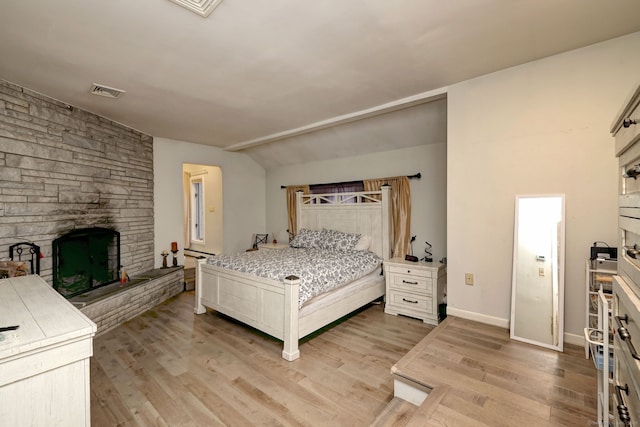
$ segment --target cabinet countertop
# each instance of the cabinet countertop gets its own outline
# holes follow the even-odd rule
[[[0,341],[0,361],[15,355],[33,351],[69,340],[86,336],[93,336],[96,331],[96,325],[67,301],[39,276],[35,275],[25,276],[0,280],[0,327],[19,325],[18,330],[2,332],[2,341]]]

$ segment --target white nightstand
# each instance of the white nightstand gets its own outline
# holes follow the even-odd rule
[[[258,249],[284,249],[289,247],[289,245],[285,243],[263,243],[265,244],[260,244],[258,245]]]
[[[386,283],[386,292],[385,313],[396,315],[400,314],[421,319],[427,324],[438,325],[438,305],[443,300],[446,281],[446,265],[437,263],[415,262],[406,261],[402,258],[394,258],[384,262],[384,267]]]

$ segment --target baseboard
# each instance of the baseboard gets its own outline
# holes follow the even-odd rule
[[[585,342],[584,335],[579,335],[565,332],[564,335],[564,343],[572,344],[575,345],[580,346],[584,346]]]
[[[509,319],[504,319],[496,317],[486,315],[474,312],[463,310],[448,306],[447,309],[447,315],[457,316],[458,317],[483,323],[504,328],[509,328]]]

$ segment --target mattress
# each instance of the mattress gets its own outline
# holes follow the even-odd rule
[[[281,282],[288,276],[293,275],[300,278],[300,286],[298,306],[302,307],[304,303],[312,298],[356,280],[379,269],[382,259],[375,253],[368,251],[331,251],[315,248],[288,248],[284,249],[252,251],[234,255],[228,254],[223,254],[207,258],[207,263],[213,265]]]

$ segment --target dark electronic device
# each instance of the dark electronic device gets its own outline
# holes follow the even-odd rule
[[[413,242],[415,241],[416,237],[415,235],[410,237],[410,250],[411,254],[409,255],[410,254],[405,255],[405,259],[406,261],[417,262],[419,261],[419,258],[413,255]]]
[[[610,247],[607,243],[603,242],[598,242],[596,241],[590,249],[590,260],[599,259],[617,259],[617,247]],[[598,246],[598,243],[600,243],[607,246]]]

